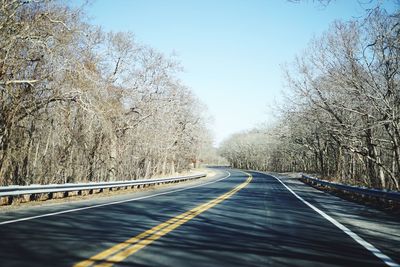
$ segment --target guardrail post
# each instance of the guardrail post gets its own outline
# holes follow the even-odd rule
[[[12,200],[12,197],[10,196],[3,196],[5,197],[0,197],[0,205],[7,205],[11,204]]]

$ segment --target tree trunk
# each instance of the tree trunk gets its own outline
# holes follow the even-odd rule
[[[111,135],[110,142],[109,163],[108,170],[108,181],[115,181],[116,173],[117,154],[117,138],[115,134],[114,133]]]

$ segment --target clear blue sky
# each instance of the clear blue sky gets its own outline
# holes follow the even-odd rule
[[[185,84],[193,90],[198,97],[208,108],[208,112],[214,119],[212,126],[217,144],[234,132],[251,128],[261,123],[273,120],[270,107],[278,101],[283,90],[282,66],[285,62],[289,62],[306,47],[311,37],[319,35],[328,28],[329,24],[336,19],[348,20],[363,15],[363,9],[356,0],[337,0],[324,7],[310,0],[299,3],[293,3],[283,0],[128,0],[97,0],[86,8],[93,24],[101,25],[105,30],[133,32],[139,42],[147,44],[167,54],[176,52],[186,71],[179,76]]]

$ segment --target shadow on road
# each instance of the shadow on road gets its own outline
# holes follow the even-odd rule
[[[299,201],[278,182],[273,178],[254,173],[254,179],[248,186],[218,205],[191,220],[127,259],[117,266],[330,266],[383,266],[381,262],[330,223]],[[222,182],[190,190],[141,201],[131,202],[18,223],[3,226],[0,230],[0,256],[5,266],[33,266],[68,266],[85,259],[194,207],[204,203],[226,192],[246,178],[243,174],[237,173],[230,178]]]

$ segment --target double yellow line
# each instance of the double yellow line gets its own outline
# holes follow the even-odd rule
[[[246,186],[251,182],[252,178],[251,174],[245,173],[249,176],[246,181],[240,184],[228,192],[208,202],[194,208],[154,227],[142,233],[97,254],[88,259],[75,264],[74,267],[100,266],[104,267],[108,267],[114,264],[122,261],[131,255],[155,241],[170,232],[207,210],[227,199]]]

